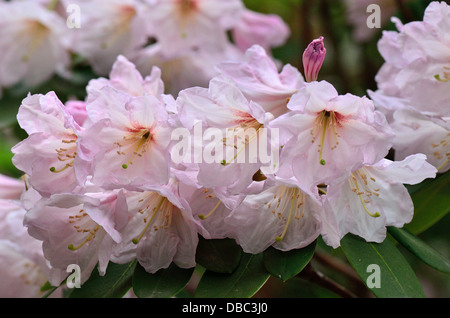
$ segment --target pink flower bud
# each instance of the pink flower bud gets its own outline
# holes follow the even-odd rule
[[[306,81],[309,82],[317,80],[318,74],[325,58],[326,52],[323,41],[323,37],[322,36],[317,39],[313,40],[306,49],[303,54],[303,63]]]

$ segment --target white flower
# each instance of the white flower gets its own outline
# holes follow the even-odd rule
[[[0,199],[0,282],[0,297],[5,298],[27,298],[40,297],[44,294],[40,289],[49,278],[49,274],[50,268],[43,255],[40,241],[32,237],[27,233],[27,229],[23,225],[23,220],[26,212],[21,206],[19,201],[6,200]]]
[[[100,75],[107,75],[110,71],[113,64],[116,60],[117,56],[121,54],[127,56],[139,49],[146,43],[148,35],[148,29],[146,21],[146,16],[147,12],[143,4],[135,0],[98,0],[94,1],[80,0],[66,0],[66,4],[74,4],[79,5],[80,9],[81,24],[80,28],[75,28],[71,29],[72,49],[80,55],[87,58],[95,72]]]
[[[393,226],[401,228],[412,220],[414,209],[413,202],[404,184],[416,184],[427,178],[434,178],[436,174],[436,169],[426,161],[426,156],[422,154],[416,154],[408,157],[401,161],[392,161],[383,159],[373,165],[366,165],[352,172],[350,177],[329,185],[326,191],[322,224],[323,228],[322,235],[326,243],[335,248],[340,245],[340,240],[348,233],[352,233],[361,237],[367,241],[380,243],[386,238],[386,226]]]
[[[21,82],[28,86],[33,86],[42,83],[56,73],[63,76],[67,75],[67,68],[70,62],[66,32],[67,28],[64,19],[54,12],[47,9],[39,4],[32,1],[13,1],[0,3],[0,57],[0,86],[8,87]]]
[[[184,51],[196,48],[201,48],[205,46],[210,46],[221,48],[227,43],[226,31],[231,29],[237,22],[244,7],[241,0],[155,0],[149,2],[149,13],[148,17],[152,26],[152,32],[159,44],[163,46],[163,51],[167,54],[178,55],[180,51]]]

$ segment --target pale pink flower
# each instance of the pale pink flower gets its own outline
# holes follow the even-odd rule
[[[23,224],[23,219],[26,212],[21,206],[19,201],[5,200],[0,200],[0,279],[2,283],[0,286],[0,297],[5,298],[30,298],[39,297],[43,295],[41,288],[49,278],[49,267],[43,255],[40,241],[30,236]],[[52,296],[60,296],[59,292]]]
[[[210,80],[219,73],[213,68],[219,63],[223,61],[234,60],[241,60],[243,54],[238,48],[229,43],[219,49],[211,46],[203,46],[197,49],[179,50],[176,54],[172,53],[168,54],[163,46],[159,43],[155,43],[144,48],[136,52],[130,59],[142,74],[149,74],[155,66],[161,70],[161,76],[165,86],[165,92],[177,96],[178,92],[183,89],[196,86],[207,87]]]
[[[436,168],[426,162],[426,156],[422,154],[414,154],[401,161],[392,161],[383,159],[372,165],[366,165],[352,172],[349,178],[334,183],[327,188],[325,198],[322,236],[327,244],[335,248],[340,245],[340,240],[348,233],[352,233],[361,237],[367,241],[380,243],[386,238],[386,226],[402,227],[411,221],[414,213],[414,206],[411,198],[404,184],[417,184],[427,178],[434,178],[436,174]]]
[[[33,238],[27,233],[27,229],[23,226],[23,221],[26,211],[22,206],[20,200],[8,200],[0,199],[1,206],[0,211],[0,240],[8,240],[21,247],[23,253],[27,255],[29,259],[34,260],[35,263],[42,263],[39,265],[46,265],[42,258],[43,256],[41,246],[41,242]]]
[[[234,43],[243,51],[245,51],[253,45],[258,44],[268,51],[272,48],[280,46],[284,44],[290,35],[290,30],[288,25],[284,22],[280,16],[273,14],[265,14],[246,9],[242,13],[241,18],[234,26],[231,33]]]
[[[160,95],[164,93],[164,84],[161,78],[161,71],[157,66],[152,66],[148,76],[143,77],[139,71],[137,70],[135,65],[122,55],[119,55],[116,59],[109,74],[109,78],[99,78],[90,80],[87,86],[88,100],[95,98],[98,91],[105,86],[110,86],[117,90],[121,91],[135,97],[140,96],[151,95],[159,97]]]
[[[226,203],[231,202],[234,206],[237,201],[242,201],[245,196],[243,195],[231,195],[221,196],[213,189],[202,188],[195,191],[189,201],[190,205],[195,217],[197,217],[207,233],[206,238],[209,239],[214,239],[235,238],[235,229],[223,220],[228,217],[233,210]]]
[[[235,84],[226,77],[219,76],[212,79],[208,88],[195,87],[186,89],[180,92],[177,99],[179,120],[183,126],[193,133],[194,155],[190,162],[198,163],[199,170],[198,175],[198,182],[206,188],[226,187],[232,195],[242,192],[252,183],[252,177],[260,168],[272,164],[260,160],[258,144],[269,141],[268,133],[262,128],[274,117],[270,114],[265,112],[258,104],[248,101]],[[266,143],[268,149],[274,149]],[[212,134],[208,138],[208,133]]]
[[[86,106],[89,118],[91,124],[85,127],[80,137],[80,156],[88,161],[92,161],[92,182],[98,186],[110,188],[123,187],[135,189],[148,185],[163,184],[168,183],[169,169],[169,156],[170,128],[168,122],[168,114],[163,103],[157,97],[150,95],[133,97],[108,85],[96,91],[96,97],[88,101]]]
[[[396,135],[393,142],[393,146],[395,150],[395,160],[402,160],[411,154],[422,153],[427,156],[427,161],[438,169],[438,173],[442,173],[450,169],[450,121],[432,118],[411,110],[404,109],[393,112],[393,121],[391,125],[395,131]]]
[[[123,240],[121,244],[115,246],[111,260],[117,263],[126,263],[136,258],[148,273],[154,273],[161,269],[166,268],[173,262],[181,268],[190,268],[196,266],[195,256],[199,233],[203,233],[202,228],[193,217],[192,212],[185,198],[180,195],[180,182],[173,174],[168,184],[161,187],[150,188],[146,191],[140,192],[127,192],[127,198],[129,221],[121,232]]]
[[[220,73],[232,79],[247,98],[261,105],[266,112],[270,112],[276,117],[288,111],[287,104],[291,96],[299,90],[304,84],[304,79],[300,72],[294,67],[289,64],[284,65],[280,73],[274,60],[269,56],[264,48],[258,45],[254,45],[246,51],[244,61],[225,61],[216,66]]]
[[[21,247],[12,241],[0,239],[0,278],[2,282],[0,289],[0,298],[39,298],[45,293],[40,290],[48,279],[46,275],[39,266],[22,251]]]
[[[64,20],[56,13],[33,1],[14,1],[6,2],[2,1],[0,5],[0,48],[2,52],[0,56],[0,86],[8,87],[21,82],[28,86],[33,86],[42,83],[55,74],[66,76],[70,60],[65,33],[67,29]]]
[[[119,54],[127,56],[146,44],[149,33],[147,25],[147,14],[146,7],[140,1],[132,0],[99,0],[95,1],[81,0],[65,0],[66,5],[78,5],[80,9],[80,28],[71,28],[70,32],[72,43],[72,47],[75,52],[87,59],[95,72],[100,75],[107,75],[116,59]]]
[[[246,196],[246,194],[238,194],[234,195],[227,193],[227,188],[204,188],[199,185],[197,181],[197,175],[198,171],[190,167],[179,173],[185,176],[183,185],[180,189],[189,204],[195,218],[198,218],[200,223],[205,230],[204,237],[208,239],[212,239],[235,238],[235,233],[234,228],[224,221],[236,207],[240,205]]]
[[[82,167],[79,171],[74,167],[88,164],[78,157],[77,140],[81,129],[65,108],[54,92],[50,92],[45,95],[40,94],[30,95],[24,99],[19,109],[17,117],[20,126],[30,135],[11,149],[14,154],[12,161],[16,167],[29,175],[29,184],[44,196],[48,196],[53,193],[69,192],[84,184],[85,178]]]
[[[237,243],[242,247],[244,252],[256,254],[262,252],[270,246],[283,251],[305,247],[314,241],[319,236],[321,231],[320,214],[322,209],[320,200],[316,196],[309,194],[308,190],[304,191],[296,185],[294,180],[269,177],[263,189],[258,193],[247,195],[244,200],[224,221],[233,231]]]
[[[382,37],[378,43],[378,49],[385,60],[376,77],[378,87],[376,91],[368,91],[369,95],[374,101],[376,108],[385,113],[397,136],[394,141],[393,147],[396,152],[396,160],[402,160],[407,156],[418,152],[426,154],[429,161],[441,172],[448,170],[449,154],[449,148],[450,84],[450,26],[448,22],[450,18],[450,6],[444,2],[435,1],[430,3],[425,11],[423,21],[415,21],[403,25],[398,19],[394,18],[398,31],[384,31]]]
[[[202,48],[203,46],[224,47],[228,40],[226,36],[227,29],[228,31],[237,23],[244,8],[241,0],[230,0],[226,1],[216,0],[153,0],[148,2],[149,9],[148,18],[153,27],[152,32],[157,41],[163,48],[164,54],[177,55],[181,51],[190,50],[194,48]]]
[[[349,94],[339,95],[333,86],[325,81],[308,83],[291,98],[288,105],[290,112],[277,118],[270,122],[270,127],[280,129],[280,143],[283,147],[280,156],[280,165],[277,175],[284,178],[290,177],[291,173],[303,184],[314,192],[315,187],[321,183],[327,184],[334,179],[348,174],[362,164],[372,164],[378,161],[386,155],[392,144],[393,134],[383,114],[375,110],[372,101],[365,97],[360,97]]]
[[[24,180],[22,180],[14,178],[4,175],[0,174],[0,199],[5,199],[18,200],[25,189],[25,185]]]
[[[446,117],[450,116],[450,92],[449,88],[450,80],[450,25],[448,21],[450,17],[450,6],[443,2],[434,1],[428,6],[425,12],[423,21],[415,21],[402,25],[398,19],[394,19],[399,31],[384,31],[382,37],[378,43],[378,48],[385,61],[376,77],[378,88],[373,97],[380,109],[392,110],[398,108],[396,104],[388,99],[381,100],[380,97],[390,97],[404,100],[404,107],[410,108],[428,115]]]
[[[53,274],[51,283],[56,287],[65,277],[61,275],[61,270],[65,272],[68,265],[73,264],[79,265],[81,270],[80,277],[82,284],[86,281],[97,264],[100,275],[104,275],[111,256],[113,246],[121,242],[122,238],[121,231],[128,221],[127,214],[128,209],[123,191],[116,191],[87,193],[78,195],[74,194],[55,194],[48,198],[41,198],[25,215],[24,224],[27,228],[30,235],[38,240],[42,241],[42,248],[45,257],[50,263]]]

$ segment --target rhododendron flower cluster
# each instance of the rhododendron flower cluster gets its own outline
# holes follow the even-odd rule
[[[450,6],[443,2],[432,2],[427,8],[424,15],[423,21],[415,21],[403,25],[398,19],[393,18],[399,31],[384,31],[382,37],[378,43],[379,50],[385,60],[376,77],[378,88],[375,92],[369,91],[370,96],[375,102],[378,108],[385,113],[396,133],[394,144],[396,159],[402,159],[409,155],[417,152],[426,154],[429,161],[441,172],[447,171],[450,167],[450,125],[449,121],[450,109],[450,45],[449,32]]]
[[[69,45],[66,34],[67,29],[64,21],[56,12],[48,10],[40,4],[34,1],[21,1],[7,2],[1,1],[0,6],[0,44],[3,53],[0,58],[1,67],[0,72],[0,87],[9,87],[20,82],[28,86],[36,85],[48,79],[55,73],[66,76],[70,61],[69,54]]]
[[[412,218],[413,207],[403,183],[417,183],[428,177],[434,177],[436,170],[422,154],[415,154],[398,163],[383,159],[392,145],[393,133],[384,115],[375,109],[371,100],[349,94],[339,95],[330,82],[314,80],[305,83],[300,71],[286,65],[280,74],[262,47],[255,45],[246,51],[247,61],[218,64],[219,75],[212,78],[207,88],[193,87],[182,90],[176,98],[165,94],[159,68],[155,67],[151,75],[143,77],[132,63],[123,56],[118,57],[108,78],[94,79],[88,84],[86,101],[78,101],[75,115],[72,107],[64,105],[53,92],[28,96],[21,105],[18,116],[19,124],[30,136],[12,148],[14,164],[26,173],[30,200],[34,200],[25,216],[24,223],[32,237],[42,241],[44,254],[52,267],[52,284],[64,279],[64,270],[69,264],[78,263],[84,273],[90,273],[97,263],[101,274],[105,273],[109,261],[125,263],[135,259],[151,274],[173,263],[184,269],[195,266],[195,254],[199,234],[205,238],[234,238],[246,252],[258,253],[270,246],[283,250],[305,247],[321,234],[329,245],[336,247],[346,233],[351,232],[380,243],[386,235],[386,225],[401,226]],[[215,157],[232,152],[227,160],[174,162],[172,149],[178,144],[172,133],[181,127],[195,140],[195,123],[200,123],[205,132],[214,128],[224,132],[223,138],[210,139],[203,137],[199,145],[202,154],[210,146]],[[274,143],[267,148],[279,152],[279,159],[268,166],[247,156],[239,160],[241,154],[259,157],[259,153],[252,152],[252,144],[263,138],[263,128],[280,138],[265,140]],[[253,81],[244,81],[240,71],[245,67],[253,73]],[[282,93],[271,96],[276,84]]]
[[[23,224],[23,218],[26,213],[27,199],[21,196],[25,189],[25,185],[24,181],[1,175],[0,176],[0,206],[0,277],[2,277],[2,287],[0,290],[0,297],[4,298],[9,297],[39,297],[43,295],[41,288],[48,280],[50,273],[50,266],[44,256],[40,241],[30,236]],[[53,296],[61,296],[60,291]]]
[[[131,0],[97,0],[93,1],[79,0],[43,1],[27,0],[4,2],[0,3],[0,44],[2,51],[0,74],[0,87],[10,87],[18,83],[23,83],[29,87],[42,83],[55,74],[65,78],[70,78],[73,65],[70,55],[76,55],[86,60],[97,75],[104,76],[108,74],[118,55],[126,56],[145,74],[150,73],[152,66],[157,65],[163,70],[163,76],[167,91],[175,94],[181,89],[196,85],[206,85],[212,76],[217,74],[213,67],[221,61],[233,59],[239,60],[250,45],[258,44],[269,50],[284,43],[291,32],[285,22],[276,15],[257,13],[245,8],[241,0],[179,0],[175,1]],[[13,41],[19,37],[21,41]]]
[[[0,35],[0,47],[12,46],[0,59],[0,66],[20,65],[15,78],[5,77],[11,71],[0,68],[0,85],[7,87],[23,79],[31,85],[55,72],[70,72],[68,47],[91,63],[98,76],[88,82],[85,99],[64,101],[53,91],[28,95],[22,100],[16,119],[28,136],[12,148],[12,163],[24,173],[22,182],[0,176],[1,202],[0,229],[0,258],[34,268],[25,275],[18,267],[6,276],[25,279],[31,295],[39,294],[39,287],[48,280],[52,286],[59,286],[67,276],[66,268],[72,264],[80,265],[82,282],[86,282],[95,268],[104,276],[110,263],[125,264],[135,260],[150,274],[167,268],[173,263],[183,269],[196,267],[196,251],[200,239],[233,239],[246,253],[257,254],[271,248],[283,251],[305,248],[320,237],[330,248],[339,248],[345,235],[352,233],[369,242],[384,242],[388,227],[402,227],[413,219],[414,205],[405,184],[417,184],[449,169],[449,102],[450,6],[436,2],[429,5],[423,21],[403,24],[396,20],[399,32],[385,32],[378,47],[386,62],[377,76],[378,91],[369,91],[369,97],[340,92],[331,82],[321,79],[320,71],[327,54],[323,35],[312,41],[299,56],[303,70],[288,64],[282,65],[271,56],[270,48],[281,44],[290,32],[277,16],[258,14],[244,8],[241,0],[76,1],[59,1],[58,6],[75,3],[86,13],[81,22],[91,25],[67,33],[68,37],[60,37],[58,9],[35,3],[15,17],[11,13],[29,1],[0,3],[0,27],[7,24],[11,38],[33,24],[33,35],[15,43]],[[26,241],[6,242],[6,233],[15,233],[19,218],[27,232]],[[52,65],[38,63],[41,55],[55,56]],[[388,152],[395,149],[395,160],[388,159]],[[427,88],[424,94],[418,86]]]

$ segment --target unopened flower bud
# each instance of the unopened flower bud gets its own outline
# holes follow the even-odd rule
[[[322,36],[317,39],[313,40],[306,49],[303,54],[303,62],[305,77],[306,81],[309,82],[317,80],[318,75],[322,65],[325,58],[326,52],[323,41],[323,37]]]

